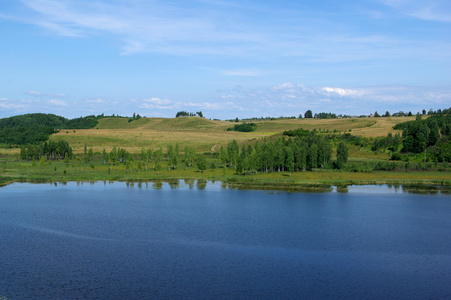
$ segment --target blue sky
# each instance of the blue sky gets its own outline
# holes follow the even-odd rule
[[[339,114],[369,114],[375,112],[416,111],[451,107],[451,0],[366,0],[332,1],[242,0],[238,1],[212,0],[179,1],[141,0],[3,0],[0,7],[0,117],[34,112],[55,113],[69,118],[101,113],[131,115],[135,112],[148,117],[174,117],[177,111],[203,112],[206,117],[224,119],[239,117],[296,116],[310,109],[314,112],[333,112]]]

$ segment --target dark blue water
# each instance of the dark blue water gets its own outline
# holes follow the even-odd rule
[[[348,193],[293,193],[223,189],[220,184],[177,185],[163,184],[159,190],[153,183],[131,186],[124,183],[69,184],[63,185],[15,183],[0,189],[0,298],[15,299],[126,299],[164,298],[229,299],[316,299],[320,298],[365,299],[451,299],[451,196],[442,194],[424,195],[411,194],[385,187],[350,187]]]

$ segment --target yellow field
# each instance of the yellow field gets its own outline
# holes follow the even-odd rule
[[[263,121],[254,121],[258,126],[256,132],[246,133],[225,130],[237,123],[226,121],[214,121],[197,117],[183,117],[181,118],[144,118],[130,122],[125,118],[109,118],[101,119],[97,127],[93,129],[83,130],[63,130],[50,138],[54,140],[65,139],[73,147],[75,152],[82,152],[85,144],[94,150],[100,152],[105,148],[108,152],[113,147],[122,147],[133,153],[139,152],[142,147],[157,149],[178,142],[181,150],[187,145],[192,146],[199,152],[210,152],[215,145],[225,145],[230,141],[235,139],[241,144],[266,139],[273,139],[281,135],[283,131],[300,128],[312,130],[327,131],[349,132],[354,135],[360,135],[364,137],[371,137],[386,136],[388,132],[396,132],[391,128],[398,123],[416,119],[413,117],[365,118],[349,119],[325,119],[321,120],[311,119],[283,119]],[[366,153],[356,153],[356,156],[366,156]]]

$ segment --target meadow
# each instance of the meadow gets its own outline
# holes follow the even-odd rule
[[[94,157],[89,162],[82,159],[67,161],[23,161],[19,159],[19,149],[0,149],[0,181],[5,182],[17,180],[40,181],[86,181],[109,180],[136,181],[184,179],[215,180],[229,182],[244,182],[260,185],[274,185],[294,188],[298,186],[313,185],[325,185],[375,184],[388,183],[397,184],[416,183],[440,185],[451,185],[451,174],[448,166],[433,166],[426,171],[421,168],[403,169],[404,162],[397,162],[397,171],[356,172],[339,170],[321,169],[305,172],[295,172],[291,175],[287,172],[261,173],[250,175],[237,175],[233,168],[223,168],[216,157],[221,146],[226,146],[231,140],[236,140],[240,148],[259,141],[273,141],[282,136],[283,131],[301,128],[316,131],[321,133],[338,134],[349,133],[370,139],[385,136],[389,133],[397,133],[392,127],[399,123],[416,119],[414,117],[361,118],[347,119],[297,119],[253,120],[257,125],[257,130],[249,133],[227,131],[236,122],[211,120],[197,117],[183,117],[174,119],[156,118],[144,118],[130,121],[126,118],[108,118],[100,119],[98,125],[92,129],[63,130],[51,136],[52,141],[67,140],[76,154],[82,158],[85,147],[93,149]],[[109,152],[115,147],[120,147],[137,156],[143,148],[156,150],[162,148],[165,153],[169,146],[178,143],[182,155],[185,146],[193,147],[197,153],[204,153],[207,158],[207,170],[200,172],[195,166],[188,168],[179,162],[176,169],[169,170],[167,163],[163,159],[161,168],[157,171],[153,169],[151,163],[146,167],[140,163],[136,163],[132,166],[117,165],[111,166],[102,159],[102,150]],[[390,154],[383,151],[371,151],[370,147],[349,145],[349,164],[364,164],[370,162],[388,162]],[[336,145],[333,145],[332,159],[335,159]]]
[[[96,152],[100,152],[105,148],[108,152],[114,147],[121,147],[132,153],[139,153],[142,147],[155,149],[161,147],[166,148],[168,144],[174,144],[178,142],[181,150],[186,145],[194,147],[198,153],[210,152],[215,145],[222,146],[235,139],[239,145],[253,143],[258,140],[274,140],[281,136],[283,131],[301,128],[311,130],[315,129],[320,132],[341,133],[347,132],[365,137],[378,137],[385,136],[390,132],[395,133],[393,126],[399,123],[416,119],[413,117],[363,118],[343,119],[282,119],[258,121],[251,121],[257,124],[257,131],[246,133],[226,130],[233,126],[236,122],[210,120],[197,117],[182,117],[173,119],[163,118],[143,118],[129,122],[127,118],[110,118],[100,119],[98,124],[94,129],[63,130],[56,134],[52,135],[51,139],[56,141],[62,139],[68,141],[76,153],[82,153],[85,144]]]

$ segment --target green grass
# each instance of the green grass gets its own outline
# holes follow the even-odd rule
[[[245,133],[233,131],[226,131],[226,129],[233,126],[236,122],[222,121],[214,121],[197,117],[183,117],[179,118],[144,118],[130,122],[125,118],[105,118],[100,120],[95,129],[81,130],[64,130],[57,134],[52,135],[50,139],[57,140],[62,139],[67,140],[77,153],[82,152],[85,144],[99,152],[104,148],[109,152],[113,146],[126,148],[129,152],[138,153],[143,147],[156,149],[160,147],[164,148],[169,144],[179,143],[182,149],[185,145],[194,147],[200,153],[209,152],[214,145],[226,145],[233,140],[237,140],[240,146],[249,144],[259,140],[274,140],[282,135],[282,131],[300,128],[311,130],[315,129],[322,132],[350,132],[354,135],[360,135],[368,137],[386,136],[388,132],[395,132],[392,128],[396,124],[410,120],[408,117],[386,118],[330,119],[321,120],[311,119],[289,119],[256,121],[257,128],[255,132]],[[366,156],[373,157],[375,154],[359,152],[358,156]]]
[[[2,159],[0,166],[0,185],[9,183],[13,181],[47,181],[56,182],[79,181],[145,181],[186,179],[187,180],[210,180],[221,181],[232,185],[247,186],[261,189],[265,188],[274,189],[280,188],[294,190],[314,186],[334,185],[379,184],[387,183],[394,184],[418,184],[451,185],[451,173],[447,171],[412,171],[406,172],[402,171],[372,172],[367,173],[355,172],[347,172],[335,170],[317,170],[309,172],[294,172],[291,177],[288,172],[260,173],[253,175],[236,175],[234,169],[225,169],[221,168],[209,169],[204,172],[197,171],[195,167],[185,169],[180,163],[177,170],[168,170],[165,162],[163,162],[161,171],[152,170],[150,162],[147,172],[144,168],[138,170],[136,163],[131,172],[127,171],[124,165],[113,166],[105,165],[99,157],[92,162],[78,164],[73,160],[68,164],[61,161],[51,161],[44,163],[24,161],[12,158],[6,159]],[[208,165],[212,164],[210,159]],[[89,165],[93,164],[94,168]]]

